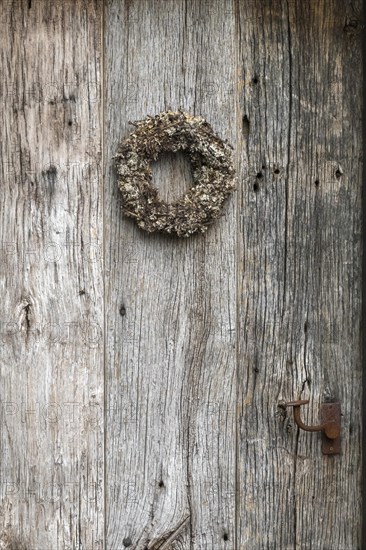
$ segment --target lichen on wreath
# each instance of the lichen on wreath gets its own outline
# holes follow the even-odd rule
[[[217,136],[208,122],[202,116],[194,116],[181,110],[163,112],[155,116],[149,116],[144,120],[133,122],[136,130],[122,141],[115,156],[115,160],[119,187],[122,193],[122,207],[125,214],[135,219],[138,226],[148,232],[163,232],[183,237],[187,237],[197,232],[204,233],[210,224],[221,215],[224,202],[236,186],[235,173],[232,162],[232,147]],[[158,189],[152,184],[152,174],[151,163],[157,160],[161,152],[179,152],[187,153],[192,168],[193,184],[183,196],[170,204],[159,197]]]

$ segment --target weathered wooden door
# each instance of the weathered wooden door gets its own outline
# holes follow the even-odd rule
[[[2,1],[1,17],[1,285],[1,466],[0,547],[8,550],[241,549],[353,550],[360,548],[361,392],[360,318],[361,314],[361,177],[362,155],[361,108],[361,3],[336,0],[210,0]],[[131,131],[129,121],[178,107],[205,117],[219,134],[233,144],[239,187],[228,203],[223,217],[204,235],[183,239],[146,234],[123,216],[112,159],[120,140]],[[304,419],[317,424],[322,401],[339,400],[342,410],[342,454],[329,457],[321,455],[320,435],[298,431],[284,402],[309,397]],[[185,158],[166,155],[154,167],[154,182],[171,201],[189,186],[190,170]]]

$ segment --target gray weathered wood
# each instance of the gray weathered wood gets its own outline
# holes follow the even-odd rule
[[[240,275],[240,382],[239,451],[238,548],[360,549],[361,489],[360,474],[361,376],[360,342],[361,284],[361,165],[362,145],[361,122],[361,56],[359,3],[347,6],[341,1],[281,2],[253,2],[240,3],[239,16],[241,35],[240,63],[243,72],[242,113],[248,117],[250,128],[248,145],[241,147],[241,208],[243,212],[241,256],[244,260],[244,269]],[[286,416],[279,403],[301,397],[311,399],[302,416],[310,423],[319,423],[318,408],[323,400],[340,400],[343,414],[342,456],[329,458],[321,456],[319,436],[298,431],[293,425],[291,412]]]
[[[223,138],[233,141],[236,132],[235,81],[234,17],[232,4],[173,1],[153,2],[143,0],[134,2],[110,1],[106,10],[106,123],[107,217],[110,221],[109,235],[107,230],[106,267],[108,271],[106,303],[108,333],[106,395],[112,406],[108,420],[106,446],[107,486],[118,486],[118,490],[107,493],[107,547],[118,550],[130,538],[133,548],[226,548],[235,544],[235,410],[236,388],[235,322],[236,314],[235,258],[236,228],[235,201],[230,201],[224,217],[203,236],[192,237],[188,240],[145,234],[121,214],[119,193],[110,163],[119,140],[133,129],[127,122],[171,108],[182,108],[206,117]],[[185,162],[173,163],[169,158],[155,166],[154,174],[156,183],[164,173],[173,190],[161,189],[171,198],[183,192],[187,183],[177,181],[188,171]]]
[[[100,112],[101,7],[99,2],[40,2],[1,2],[1,126],[2,130],[0,166],[1,174],[1,343],[0,347],[1,375],[0,393],[1,405],[0,440],[1,470],[0,547],[9,550],[101,549],[103,545],[103,316],[102,241],[102,183],[100,170],[101,138]]]
[[[0,456],[0,549],[199,550],[352,550],[360,548],[361,374],[360,341],[361,290],[361,2],[281,0],[186,0],[26,1],[3,2],[0,63],[1,73],[1,235]],[[234,145],[239,184],[222,217],[205,235],[182,239],[145,234],[123,215],[112,160],[119,141],[133,129],[127,122],[179,106],[207,118],[219,134]],[[323,400],[340,400],[343,413],[342,456],[329,458],[321,456],[319,434],[299,433],[283,403],[298,397],[311,399],[303,415],[307,423],[318,423],[318,407]],[[183,155],[165,155],[152,169],[161,194],[172,201],[189,186],[190,168]]]

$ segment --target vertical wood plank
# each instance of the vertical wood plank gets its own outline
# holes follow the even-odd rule
[[[293,372],[292,357],[287,354],[288,331],[283,329],[287,310],[286,296],[287,288],[286,258],[288,181],[290,110],[289,86],[290,66],[286,4],[279,2],[252,2],[238,3],[238,28],[240,84],[240,102],[242,122],[242,139],[238,146],[240,173],[240,211],[238,271],[238,309],[239,384],[238,403],[239,415],[238,438],[238,504],[237,508],[238,548],[272,548],[291,549],[294,543],[293,470],[292,448],[288,443],[288,436],[277,418],[279,393],[292,392]]]
[[[235,332],[236,314],[235,260],[236,230],[235,198],[228,205],[225,216],[203,236],[181,239],[145,234],[121,214],[121,204],[111,160],[119,141],[131,131],[128,122],[168,109],[183,109],[205,116],[222,137],[234,141],[236,132],[235,93],[234,15],[231,3],[210,2],[152,1],[119,2],[110,0],[106,10],[106,128],[107,218],[111,220],[107,243],[106,267],[108,271],[106,301],[108,320],[107,394],[110,403],[107,427],[107,546],[112,549],[131,548],[235,548],[235,416],[236,372]],[[161,192],[173,196],[184,191],[188,182],[178,183],[189,168],[181,157],[176,163],[168,156],[154,167],[154,182],[165,181]],[[167,191],[166,180],[172,188]]]
[[[361,293],[361,162],[362,150],[361,117],[362,95],[360,25],[360,5],[337,2],[253,2],[239,5],[239,27],[241,31],[240,61],[243,72],[242,107],[250,128],[248,148],[242,148],[242,172],[248,183],[242,189],[241,202],[246,218],[242,225],[242,255],[245,263],[241,278],[240,355],[245,359],[241,367],[241,394],[239,432],[239,471],[238,544],[240,548],[338,548],[360,548],[361,492],[360,474],[361,380],[360,335]],[[340,400],[343,412],[342,456],[326,458],[321,453],[319,436],[298,431],[281,404],[295,398],[310,398],[308,412],[303,414],[307,423],[318,423],[320,402]]]
[[[299,432],[295,437],[295,457],[296,548],[311,549],[319,541],[327,548],[361,548],[361,410],[362,406],[361,351],[361,196],[362,174],[362,106],[361,1],[346,5],[340,1],[306,4],[300,2],[290,6],[289,19],[291,27],[292,85],[294,91],[298,90],[299,99],[294,98],[291,130],[292,158],[289,175],[288,228],[288,283],[293,292],[287,294],[290,305],[291,295],[296,298],[291,316],[289,307],[289,321],[298,331],[297,341],[292,342],[292,349],[302,347],[304,376],[298,379],[293,391],[309,399],[308,422],[318,422],[321,401],[340,401],[342,409],[342,455],[329,458],[321,456],[319,439]],[[303,48],[305,37],[309,44],[308,48]],[[307,70],[294,70],[302,66]],[[301,107],[295,108],[297,100]]]
[[[0,425],[1,485],[0,546],[7,549],[103,549],[103,350],[102,209],[100,96],[101,46],[101,4],[97,2],[70,1],[54,2],[40,0],[3,2],[0,18],[2,48],[0,55],[2,108],[0,112],[2,133],[0,165],[1,177],[1,316],[0,377],[1,421]]]

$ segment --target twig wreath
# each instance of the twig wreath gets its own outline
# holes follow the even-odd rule
[[[181,110],[176,112],[168,111],[131,123],[136,127],[135,131],[122,141],[114,158],[118,176],[118,183],[123,199],[123,210],[126,215],[134,218],[139,227],[150,233],[155,231],[187,237],[197,232],[204,233],[209,225],[220,216],[224,202],[228,196],[235,188],[235,173],[232,163],[231,146],[219,138],[203,117],[191,115]],[[192,167],[193,185],[182,197],[170,204],[158,197],[158,190],[152,183],[151,163],[158,159],[159,154],[169,151],[173,152],[182,151],[187,154]]]

